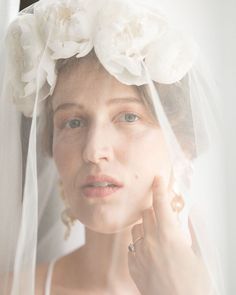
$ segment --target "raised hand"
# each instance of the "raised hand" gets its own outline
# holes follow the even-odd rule
[[[192,246],[190,246],[182,231],[176,216],[171,207],[168,196],[169,192],[163,179],[155,177],[153,184],[153,202],[152,207],[142,212],[143,223],[135,225],[132,229],[133,244],[135,241],[135,252],[128,252],[128,261],[130,274],[141,294],[146,295],[206,295],[211,294],[211,285],[207,270],[203,262],[191,222],[189,218],[189,227],[192,240]]]

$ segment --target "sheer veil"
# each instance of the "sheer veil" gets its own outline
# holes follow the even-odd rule
[[[0,231],[0,270],[3,274],[2,294],[23,295],[35,295],[35,271],[37,263],[51,261],[84,244],[84,225],[78,221],[73,228],[69,240],[64,240],[64,226],[59,218],[64,206],[60,198],[59,176],[53,158],[46,155],[42,147],[42,139],[45,128],[47,100],[53,93],[57,79],[57,65],[59,61],[75,58],[80,59],[94,51],[104,68],[115,78],[126,85],[142,86],[150,100],[150,104],[164,134],[173,170],[175,182],[174,191],[184,196],[185,206],[179,215],[182,229],[191,244],[187,218],[190,217],[202,256],[211,278],[212,286],[212,295],[225,295],[221,262],[221,254],[217,248],[223,233],[223,224],[224,216],[221,201],[224,191],[221,172],[222,150],[222,129],[221,100],[220,94],[201,49],[180,23],[185,12],[172,8],[172,1],[101,0],[97,1],[85,0],[41,0],[21,12],[8,27],[6,37],[0,42],[5,44],[1,57],[6,62],[1,73],[0,120],[0,161],[2,169],[0,181],[0,214],[1,218]],[[183,124],[175,125],[175,120],[170,116],[181,111]],[[119,31],[122,27],[129,37],[127,41]],[[16,13],[13,9],[7,25]],[[180,139],[182,135],[186,139],[183,144]],[[14,8],[19,4],[16,0]],[[81,38],[74,38],[79,34]]]

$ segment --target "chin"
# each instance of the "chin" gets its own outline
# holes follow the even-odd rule
[[[84,223],[85,227],[95,232],[103,234],[112,234],[119,233],[123,231],[125,231],[129,229],[136,224],[142,222],[142,218],[138,217],[136,219],[131,221],[127,221],[127,220],[122,223],[120,222],[109,222],[111,223],[105,222],[101,222],[98,224]]]

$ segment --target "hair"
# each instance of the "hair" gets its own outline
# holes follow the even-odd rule
[[[158,91],[162,105],[179,143],[188,158],[192,160],[196,157],[195,139],[194,134],[190,100],[190,93],[188,85],[188,74],[181,81],[171,84],[161,84],[154,81],[154,85]],[[53,155],[52,149],[53,139],[53,121],[52,98],[50,95],[46,100],[45,104],[44,119],[43,118],[44,124],[42,138],[42,147],[47,156],[52,157]],[[149,94],[149,89],[147,85],[136,86],[135,85],[144,104],[158,125],[158,119],[156,118],[153,104]],[[74,57],[58,60],[56,68],[58,75],[62,72],[70,71],[72,67],[76,66],[79,62],[80,59]],[[96,62],[94,69],[99,69],[99,67],[103,67],[96,56],[96,55],[93,49],[86,57],[95,58]]]

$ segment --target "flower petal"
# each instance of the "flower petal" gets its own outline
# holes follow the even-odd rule
[[[182,79],[191,68],[196,57],[198,52],[197,45],[188,37],[182,33],[170,29],[158,40],[150,46],[149,51],[145,60],[148,69],[151,77],[154,81],[165,84],[169,84],[174,83]]]

